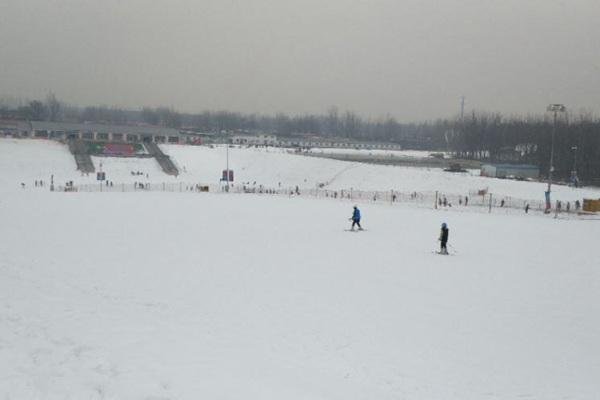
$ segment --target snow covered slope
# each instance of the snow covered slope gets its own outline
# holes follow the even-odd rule
[[[77,174],[75,162],[67,147],[57,142],[45,140],[24,140],[0,138],[0,191],[13,190],[19,186],[21,182],[32,185],[35,180],[45,180],[49,182],[51,173],[66,179]]]
[[[542,199],[547,184],[541,183],[494,179],[477,176],[477,172],[454,174],[435,169],[375,165],[309,157],[289,153],[286,149],[272,148],[232,148],[230,150],[230,168],[235,171],[235,183],[252,182],[270,187],[277,187],[281,183],[283,187],[313,188],[322,183],[328,189],[394,190],[403,192],[440,191],[441,193],[467,195],[472,191],[487,188],[498,197],[509,196],[526,199]],[[118,183],[147,182],[217,183],[226,164],[226,150],[223,146],[211,148],[202,146],[162,145],[162,149],[171,156],[182,173],[177,177],[165,175],[154,159],[139,159],[92,157],[96,168],[105,171],[108,179]],[[59,185],[71,179],[76,183],[95,183],[95,176],[83,176],[75,170],[75,164],[66,147],[52,141],[0,139],[0,191],[10,187],[16,187],[22,182],[32,185],[35,178],[49,181],[51,173],[55,175],[55,180]],[[568,201],[580,200],[585,197],[600,198],[600,190],[587,188],[577,189],[556,185],[553,188],[553,198]],[[130,174],[139,171],[142,175]]]
[[[353,203],[283,196],[145,192],[105,193],[64,193],[30,188],[36,178],[93,182],[94,178],[80,176],[66,147],[52,142],[0,140],[0,387],[0,398],[13,399],[400,399],[594,399],[599,392],[600,276],[595,246],[600,233],[598,220],[557,219],[521,214],[454,212],[378,204],[361,205],[366,232],[345,232]],[[487,182],[492,189],[535,194],[544,185],[461,176],[434,171],[364,165],[302,157],[271,149],[231,149],[231,164],[240,180],[308,186],[327,181],[331,187],[377,188],[388,181],[411,188],[457,190]],[[151,160],[101,159],[109,180],[214,181],[225,162],[225,148],[165,146],[186,171],[178,178],[165,177]],[[449,223],[451,256],[434,255],[440,222]],[[566,194],[598,193],[557,187]]]
[[[235,170],[237,182],[256,182],[265,186],[276,187],[280,181],[285,186],[315,187],[318,183],[325,183],[328,189],[395,190],[404,192],[423,191],[438,191],[447,193],[468,195],[470,191],[487,188],[493,193],[499,196],[509,196],[527,199],[543,199],[546,183],[493,179],[479,176],[477,171],[463,174],[450,173],[437,169],[377,165],[308,157],[288,153],[287,149],[269,148],[230,148],[229,167]],[[226,152],[224,146],[215,148],[171,145],[161,147],[176,160],[184,172],[180,179],[197,179],[203,182],[213,182],[220,177],[220,171],[226,166]],[[600,197],[600,189],[577,189],[564,186],[554,185],[553,192],[556,199],[571,201],[587,197]]]
[[[599,392],[600,276],[595,248],[600,229],[598,222],[409,209],[379,205],[362,209],[367,232],[345,232],[351,204],[295,198],[166,193],[60,193],[18,191],[5,194],[0,202],[0,397],[14,399],[378,399],[594,399]],[[433,255],[440,221],[449,222],[452,256]]]

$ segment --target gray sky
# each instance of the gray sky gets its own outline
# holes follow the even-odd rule
[[[49,90],[68,103],[87,105],[105,104],[131,107],[166,105],[184,111],[227,109],[233,111],[270,113],[319,113],[334,105],[367,116],[393,115],[404,122],[450,116],[459,112],[461,94],[466,96],[466,108],[519,114],[543,112],[548,103],[562,102],[574,111],[584,109],[600,113],[600,0],[353,0],[69,0],[0,0],[0,96],[44,97]]]

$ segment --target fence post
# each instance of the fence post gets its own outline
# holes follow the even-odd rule
[[[489,204],[489,213],[491,213],[492,207],[492,193],[490,193]]]
[[[436,189],[435,195],[434,208],[437,209],[438,209],[438,192]]]

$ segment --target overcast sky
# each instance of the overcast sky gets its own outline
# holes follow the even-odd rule
[[[600,113],[600,0],[354,0],[94,0],[0,0],[0,96],[43,97],[52,90],[60,100],[83,105],[114,105],[132,107],[167,105],[182,111],[223,110],[266,113],[284,112],[296,114],[325,112],[332,105],[368,116],[392,115],[404,122],[451,116],[459,112],[461,95],[466,96],[466,108],[519,114],[543,112],[548,103],[563,102],[573,111],[584,109]]]

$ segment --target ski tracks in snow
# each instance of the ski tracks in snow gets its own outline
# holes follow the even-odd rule
[[[113,350],[103,347],[102,332],[93,333],[87,340],[84,335],[78,335],[79,327],[93,322],[100,316],[106,318],[112,308],[130,308],[132,313],[164,312],[166,305],[111,294],[99,287],[86,288],[76,284],[54,279],[52,284],[44,286],[40,283],[49,277],[41,275],[30,265],[19,265],[3,262],[0,266],[0,288],[8,297],[0,295],[0,374],[4,376],[2,386],[17,398],[46,398],[50,399],[75,398],[104,399],[113,398],[124,390],[133,373],[137,373],[120,364]],[[140,398],[157,400],[177,398],[172,393],[172,384],[160,379],[145,385],[147,395]],[[49,314],[45,308],[31,310],[27,305],[18,307],[9,301],[17,293],[30,299],[28,303],[37,304],[55,304],[61,311]],[[108,332],[113,328],[105,326]],[[58,331],[70,332],[65,335]]]

